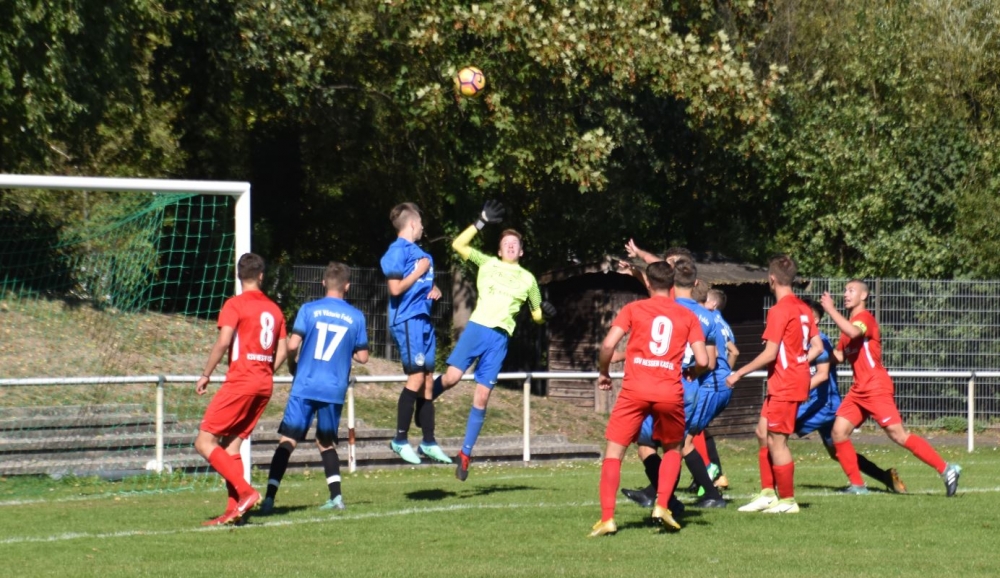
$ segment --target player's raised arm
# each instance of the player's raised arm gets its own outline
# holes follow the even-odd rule
[[[452,243],[452,248],[465,260],[469,259],[472,249],[470,245],[471,241],[479,230],[480,230],[487,224],[495,224],[501,222],[505,213],[505,210],[502,204],[494,200],[489,200],[484,205],[474,224],[465,229]]]
[[[629,257],[642,259],[645,263],[649,264],[654,262],[663,261],[663,259],[656,255],[640,248],[635,244],[634,240],[630,238],[625,247]]]
[[[831,296],[828,292],[825,292],[821,298],[821,304],[824,310],[835,323],[840,330],[850,339],[855,339],[864,334],[864,330],[853,324],[843,315],[838,311]]]

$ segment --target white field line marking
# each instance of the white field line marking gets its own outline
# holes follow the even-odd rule
[[[336,516],[328,516],[257,522],[238,528],[227,526],[182,528],[173,530],[133,530],[105,533],[91,533],[87,532],[67,533],[44,536],[11,536],[0,540],[0,545],[8,545],[26,543],[47,543],[86,539],[108,540],[118,538],[167,536],[206,532],[231,531],[246,531],[311,524],[339,523],[349,521],[387,518],[401,516],[479,510],[538,508],[599,508],[599,502],[586,501],[582,502],[550,503],[459,504],[426,508],[407,508],[400,510],[385,512],[374,512]],[[861,498],[823,490],[822,492],[798,492],[796,496],[823,497],[843,497],[849,499],[870,499],[870,497]],[[1000,486],[987,488],[960,488],[961,493],[1000,493]],[[631,504],[629,500],[619,499],[616,504]],[[753,496],[740,494],[733,497],[749,499]],[[927,496],[941,492],[926,492]],[[869,496],[879,496],[877,492]],[[254,520],[261,520],[258,515]]]
[[[259,523],[255,522],[238,528],[226,526],[187,528],[172,530],[153,531],[135,530],[105,533],[66,533],[47,536],[17,536],[0,539],[0,545],[27,543],[37,543],[56,542],[81,539],[108,539],[128,537],[150,537],[175,535],[202,532],[235,531],[324,523],[336,523],[346,521],[383,518],[421,514],[428,514],[470,510],[487,510],[498,509],[590,507],[600,507],[598,502],[571,502],[559,504],[533,503],[493,504],[459,504],[426,508],[410,508],[387,512],[376,512],[286,520],[276,520]]]
[[[0,501],[0,508],[5,507],[41,504],[46,503],[56,504],[60,503],[121,498],[134,498],[193,491],[203,492],[207,494],[225,491],[220,478],[208,486],[190,487],[183,487],[175,489],[119,492],[110,492],[77,496],[70,496],[51,499],[42,498],[28,499],[17,499]],[[503,476],[489,476],[488,481],[505,481],[525,479],[536,479],[559,478],[572,475],[594,475],[595,469],[582,469],[543,473],[518,474]],[[449,480],[453,477],[450,469],[447,476],[416,479],[394,478],[373,476],[363,479],[366,483],[390,485],[405,485],[418,486],[422,484],[438,486],[443,478]],[[308,480],[282,481],[282,488],[300,488],[319,484],[325,486],[322,481]],[[346,482],[353,483],[353,478],[346,478]]]

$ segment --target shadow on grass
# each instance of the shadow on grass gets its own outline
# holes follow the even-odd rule
[[[439,501],[450,498],[458,498],[465,499],[479,497],[504,492],[527,491],[541,489],[536,487],[523,485],[489,485],[487,486],[478,486],[464,490],[460,493],[448,490],[434,489],[412,491],[405,494],[405,497],[410,500],[423,501]]]
[[[833,486],[820,484],[796,484],[796,487],[804,489],[815,490],[824,490],[836,495],[848,495],[844,492],[845,486],[843,485],[837,485]],[[867,486],[870,493],[877,494],[877,493],[892,494],[896,493],[883,488],[877,487]]]

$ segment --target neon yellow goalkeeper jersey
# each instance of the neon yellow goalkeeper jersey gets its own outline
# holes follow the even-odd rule
[[[515,317],[526,299],[533,312],[541,308],[541,294],[535,277],[528,271],[519,265],[505,262],[496,257],[490,256],[470,247],[469,261],[477,265],[479,269],[477,280],[478,302],[469,320],[486,327],[503,329],[512,336],[515,326]]]

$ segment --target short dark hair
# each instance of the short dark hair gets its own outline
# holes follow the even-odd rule
[[[405,202],[397,205],[391,210],[389,218],[397,232],[402,230],[413,218],[417,218],[421,216],[421,212],[418,206],[411,202]]]
[[[668,260],[672,257],[686,258],[692,261],[695,261],[693,254],[689,249],[682,247],[673,246],[668,248],[664,254],[664,260]]]
[[[657,291],[670,290],[674,284],[674,267],[665,261],[658,261],[649,264],[646,269],[646,278],[649,285],[652,290]]]
[[[237,266],[238,276],[241,281],[256,281],[265,270],[265,263],[262,257],[253,253],[245,253],[239,258]]]
[[[710,292],[709,285],[704,282],[697,282],[692,289],[692,298],[697,302],[703,304],[705,303]]]
[[[777,254],[772,257],[769,262],[768,273],[774,277],[777,284],[783,286],[791,286],[797,274],[797,264],[791,257],[786,254]]]
[[[343,293],[350,282],[351,274],[351,270],[349,266],[343,263],[337,262],[330,262],[325,269],[323,279],[327,290],[333,290]]]
[[[697,279],[697,268],[693,260],[681,256],[674,264],[674,286],[685,289],[693,288]]]
[[[802,300],[812,309],[815,314],[817,322],[823,318],[824,312],[822,307],[820,303],[814,299],[810,298],[803,298]]]
[[[727,302],[727,297],[724,291],[720,289],[715,288],[711,288],[708,292],[708,297],[714,298],[717,303],[717,311],[723,311]]]

